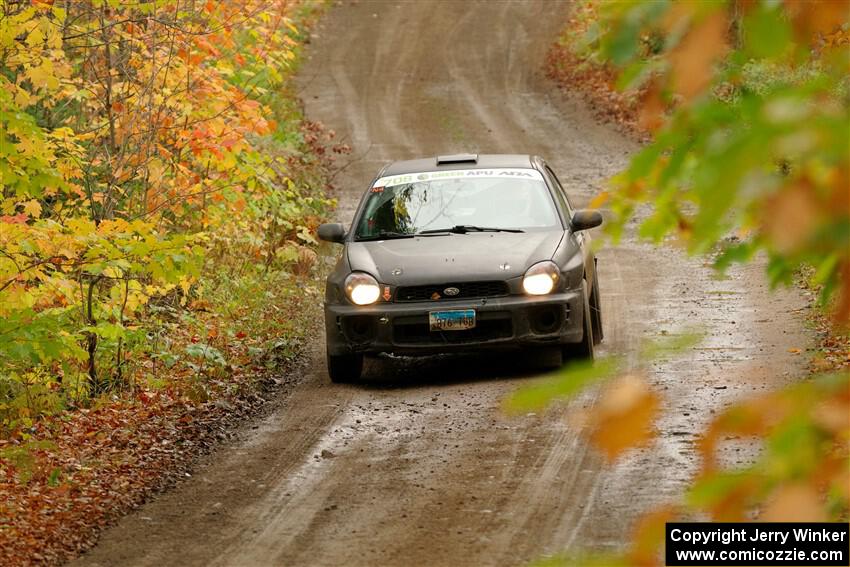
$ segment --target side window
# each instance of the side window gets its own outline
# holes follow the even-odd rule
[[[566,193],[557,177],[550,167],[547,164],[545,167],[546,171],[554,183],[559,192],[561,197],[566,204],[566,208],[568,212],[569,217],[571,218],[573,213],[573,208]]]

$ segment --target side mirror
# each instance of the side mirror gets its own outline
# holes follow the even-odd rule
[[[593,228],[600,226],[603,222],[603,218],[600,212],[595,210],[589,210],[585,209],[575,211],[572,218],[571,227],[572,231],[576,232]]]
[[[319,226],[317,230],[317,234],[320,240],[338,243],[343,243],[345,236],[345,229],[343,225],[339,223],[324,223]]]

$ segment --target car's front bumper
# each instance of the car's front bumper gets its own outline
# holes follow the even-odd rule
[[[583,337],[583,299],[581,290],[572,290],[543,296],[510,295],[505,297],[469,300],[453,300],[401,303],[381,303],[369,306],[358,306],[343,304],[325,304],[325,318],[328,353],[332,355],[389,352],[405,355],[423,355],[454,351],[529,345],[578,343]],[[476,313],[476,327],[469,330],[433,332],[429,331],[429,311],[474,309]]]

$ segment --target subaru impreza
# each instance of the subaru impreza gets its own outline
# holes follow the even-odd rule
[[[383,168],[365,191],[350,227],[335,223],[321,224],[317,233],[322,240],[343,244],[341,256],[327,279],[324,304],[328,371],[333,382],[348,382],[361,377],[364,354],[420,355],[499,348],[546,349],[562,356],[590,358],[603,336],[601,306],[595,258],[587,231],[603,223],[599,211],[574,209],[567,194],[550,167],[538,156],[461,154],[395,162]]]

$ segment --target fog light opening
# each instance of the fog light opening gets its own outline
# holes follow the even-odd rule
[[[363,343],[368,342],[374,339],[377,333],[377,325],[374,317],[370,316],[354,316],[344,318],[342,327],[345,335],[348,340],[357,343]]]
[[[556,331],[562,325],[562,318],[561,311],[555,306],[535,310],[530,318],[531,326],[533,331],[538,334],[548,334]]]

